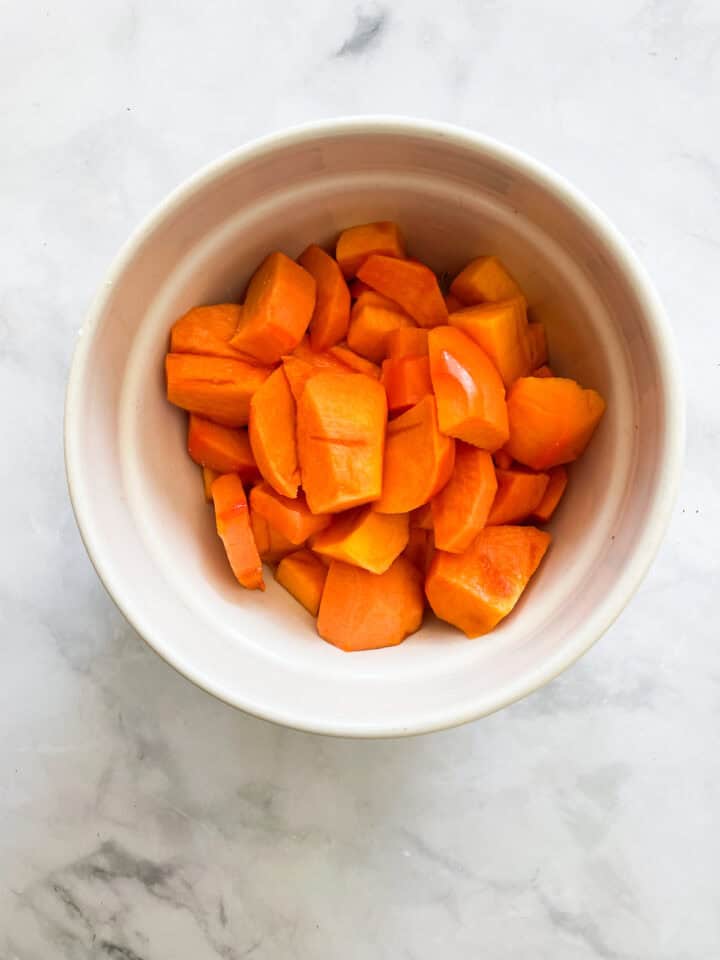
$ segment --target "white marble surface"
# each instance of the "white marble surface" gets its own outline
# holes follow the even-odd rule
[[[1,253],[0,376],[2,471],[0,581],[3,664],[0,674],[0,960],[240,960],[491,957],[495,960],[703,960],[720,955],[720,631],[719,622],[720,329],[717,276],[720,246],[720,6],[716,0],[544,0],[378,0],[276,0],[197,3],[71,0],[54,3],[4,3],[0,90]],[[64,382],[79,321],[114,252],[143,214],[196,167],[252,136],[309,118],[373,111],[406,113],[466,124],[526,149],[568,176],[606,210],[637,248],[669,308],[688,382],[688,464],[667,541],[643,588],[612,630],[580,663],[544,690],[501,714],[458,730],[403,742],[342,742],[292,732],[240,715],[194,688],[151,653],[107,598],[82,550],[65,492],[61,439]]]

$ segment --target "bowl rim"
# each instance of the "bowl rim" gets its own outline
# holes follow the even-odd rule
[[[397,115],[363,115],[307,122],[256,138],[208,163],[177,186],[139,224],[114,258],[79,328],[67,382],[64,417],[64,456],[68,491],[81,538],[98,577],[123,615],[157,654],[197,686],[234,707],[261,718],[307,732],[364,738],[415,735],[454,727],[500,710],[548,683],[574,663],[607,631],[638,589],[662,542],[676,497],[685,447],[685,403],[673,332],[654,286],[626,239],[601,210],[562,175],[522,151],[486,135],[451,124]],[[268,704],[261,707],[240,695],[232,698],[172,658],[172,652],[153,633],[115,569],[111,551],[87,518],[87,505],[80,482],[81,395],[92,340],[119,275],[157,225],[195,193],[233,167],[279,148],[286,148],[312,140],[351,135],[384,135],[391,133],[444,141],[480,152],[513,167],[559,199],[610,247],[649,322],[657,355],[665,428],[665,455],[657,472],[653,503],[629,560],[605,597],[561,651],[532,672],[499,690],[493,703],[447,708],[424,716],[421,711],[409,722],[351,724],[292,715],[280,705]]]

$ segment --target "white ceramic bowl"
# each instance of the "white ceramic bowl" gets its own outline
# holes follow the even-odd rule
[[[208,167],[174,192],[128,242],[109,274],[81,332],[69,382],[66,410],[66,463],[72,501],[85,545],[100,577],[127,618],[163,658],[204,689],[253,714],[306,730],[352,736],[402,735],[439,729],[485,715],[541,686],[573,662],[602,634],[633,594],[659,545],[672,503],[682,453],[684,417],[671,337],[660,304],[632,252],[608,221],[561,178],[518,152],[475,134],[440,125],[392,118],[360,119],[310,125],[249,144]],[[433,619],[398,648],[345,655],[316,636],[313,619],[270,577],[266,593],[244,591],[232,578],[201,491],[199,470],[185,453],[186,416],[164,400],[163,358],[172,321],[193,305],[239,298],[256,264],[274,248],[295,256],[311,241],[332,242],[342,227],[379,218],[399,221],[413,253],[439,270],[455,271],[472,257],[488,252],[499,254],[527,293],[535,318],[546,322],[553,367],[602,392],[609,408],[584,457],[574,466],[568,492],[552,524],[553,546],[515,612],[489,637],[473,640]]]

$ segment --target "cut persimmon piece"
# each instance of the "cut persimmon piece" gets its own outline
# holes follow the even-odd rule
[[[283,365],[294,398],[297,403],[309,378],[323,372],[332,371],[344,373],[353,372],[361,373],[374,379],[378,379],[380,374],[378,366],[358,355],[345,346],[338,345],[323,352],[315,353],[304,350],[295,352],[291,355],[283,358]]]
[[[568,474],[565,466],[557,466],[549,469],[549,481],[542,499],[539,504],[532,512],[532,518],[538,522],[545,523],[549,521],[563,496],[568,482]]]
[[[318,245],[310,244],[298,259],[299,264],[314,277],[316,284],[316,301],[309,327],[310,339],[313,350],[322,351],[340,342],[346,337],[350,316],[350,293],[338,263]]]
[[[324,351],[316,351],[312,349],[309,338],[304,337],[295,349],[291,355],[307,362],[317,369],[330,369],[344,371],[349,370],[364,373],[375,378],[379,378],[379,369],[377,365],[360,356],[348,347],[346,343],[338,344],[331,347]]]
[[[444,433],[492,452],[503,446],[508,438],[508,424],[504,385],[500,376],[487,354],[465,333],[453,327],[443,326],[431,330],[429,334],[430,368],[433,387],[436,396],[440,430]]]
[[[259,475],[250,445],[247,431],[223,426],[194,414],[190,414],[188,428],[188,453],[194,461],[204,467],[209,467],[218,474],[235,473],[239,475],[241,480],[246,483],[255,480]]]
[[[408,541],[408,514],[379,514],[371,507],[361,507],[340,516],[333,520],[332,524],[312,538],[311,547],[316,553],[357,566],[376,574],[383,573],[404,550]]]
[[[435,275],[429,267],[416,261],[394,259],[396,258],[374,254],[367,259],[358,270],[358,277],[379,293],[396,302],[422,327],[434,327],[448,322],[448,311]]]
[[[296,498],[300,479],[296,438],[296,406],[283,366],[275,370],[254,395],[251,401],[249,425],[249,440],[257,466],[264,479],[279,493],[288,498]]]
[[[388,423],[382,486],[382,495],[375,505],[377,512],[396,514],[409,512],[425,504],[447,483],[453,470],[455,455],[455,444],[453,439],[441,433],[438,426],[438,416],[434,396],[426,396],[419,403]]]
[[[387,354],[387,341],[390,334],[400,328],[413,325],[413,320],[398,306],[379,294],[370,292],[362,294],[353,306],[347,338],[348,345],[354,352],[371,361],[380,363]]]
[[[166,355],[165,363],[168,400],[175,405],[226,426],[246,426],[249,417],[250,401],[253,395],[271,373],[270,368],[251,364],[242,360],[187,354],[170,354]]]
[[[420,401],[425,396],[433,393],[430,371],[429,357],[425,356],[404,356],[397,359],[387,359],[382,362],[382,382],[387,394],[388,410],[393,413],[405,411]]]
[[[253,533],[260,557],[263,562],[270,564],[275,564],[285,555],[298,549],[298,544],[292,542],[268,523],[266,519],[251,508],[250,513],[250,520]]]
[[[457,276],[451,284],[450,293],[465,305],[472,305],[484,302],[494,302],[507,300],[523,296],[522,290],[496,256],[484,256],[472,260]]]
[[[211,468],[207,467],[202,467],[202,472],[203,486],[205,498],[208,503],[212,502],[212,494],[211,490],[213,482],[220,474]]]
[[[541,502],[548,486],[549,478],[548,473],[534,473],[522,470],[506,470],[498,469],[496,473],[497,479],[497,492],[487,519],[487,525],[500,525],[517,523],[532,515]]]
[[[540,322],[533,322],[528,324],[525,331],[527,347],[529,358],[529,364],[527,370],[522,374],[526,376],[528,372],[547,364],[548,356],[547,339],[544,325]]]
[[[527,331],[528,327],[525,301],[521,297],[512,300],[474,305],[453,313],[450,317],[450,325],[463,331],[482,348],[499,372],[505,386],[509,387],[518,377],[525,376],[536,365],[531,360]]]
[[[387,349],[387,357],[394,360],[410,356],[428,356],[428,329],[413,326],[399,327],[388,335],[386,343]]]
[[[292,355],[283,358],[283,367],[289,387],[296,404],[297,405],[304,390],[308,379],[320,372],[320,368],[314,366],[308,361]]]
[[[324,563],[308,550],[302,549],[289,554],[282,558],[275,571],[275,578],[312,616],[317,616],[327,573],[327,569]]]
[[[216,525],[217,532],[223,542],[226,554],[235,577],[241,585],[249,589],[265,589],[262,573],[262,565],[252,531],[247,500],[241,480],[236,474],[225,474],[220,476],[213,482],[211,491],[215,509]]]
[[[451,478],[442,490],[431,500],[432,520],[435,544],[438,549],[454,553],[463,553],[486,523],[497,491],[497,482],[492,456],[485,451],[458,441],[456,445],[455,464]]]
[[[493,459],[496,466],[500,469],[509,470],[513,464],[513,458],[503,449],[493,452]]]
[[[237,329],[231,341],[234,348],[264,364],[272,364],[293,350],[305,333],[314,311],[316,296],[316,285],[314,277],[306,270],[280,251],[269,255],[253,276],[248,287],[243,312]]]
[[[516,460],[536,470],[542,470],[575,460],[586,447],[605,410],[605,401],[595,390],[581,388],[574,380],[562,378],[541,378],[530,377],[519,379],[510,390],[507,401],[510,435],[506,447],[508,453]]]
[[[294,499],[282,496],[267,483],[263,482],[252,489],[250,495],[250,504],[252,511],[263,517],[267,523],[293,544],[298,545],[302,544],[313,534],[327,527],[332,519],[328,515],[312,513],[301,493]]]
[[[514,608],[533,574],[537,569],[550,543],[550,534],[531,526],[495,526],[483,528],[464,554],[455,554],[436,550],[425,582],[425,592],[431,607],[437,616],[459,628],[470,638],[488,634]]]
[[[243,307],[238,304],[227,303],[214,305],[194,307],[177,320],[171,329],[170,340],[170,353],[187,353],[200,355],[242,359],[241,355],[229,343],[235,332],[242,315]]]
[[[367,650],[397,645],[421,626],[424,609],[421,574],[407,558],[400,556],[383,574],[374,574],[355,566],[336,560],[331,561],[324,587],[317,622],[318,632],[323,639],[345,651]]]
[[[372,254],[382,254],[390,257],[401,258],[405,257],[405,244],[398,225],[390,221],[383,221],[351,227],[345,230],[339,236],[336,247],[336,259],[346,279],[354,277],[362,263]]]
[[[328,372],[319,373],[307,380],[298,404],[298,450],[303,488],[312,511],[316,513],[333,513],[376,500],[382,492],[383,462],[387,408],[385,391],[380,383],[363,374]]]
[[[359,355],[347,346],[341,344],[330,348],[327,352],[333,360],[342,364],[343,368],[369,376],[375,379],[379,379],[380,375],[380,370],[378,365]]]

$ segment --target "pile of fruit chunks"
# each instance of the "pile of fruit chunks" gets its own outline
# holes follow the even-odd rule
[[[566,465],[583,452],[606,407],[599,394],[551,372],[543,323],[528,321],[526,300],[514,279],[494,255],[475,258],[455,277],[445,296],[432,269],[407,255],[401,231],[392,221],[353,226],[340,234],[333,255],[313,244],[295,261],[280,252],[270,253],[251,278],[244,303],[194,307],[174,324],[166,366],[168,400],[189,412],[188,452],[202,466],[206,498],[214,504],[216,527],[236,579],[246,588],[264,590],[263,562],[275,567],[275,578],[315,617],[320,636],[345,651],[394,646],[421,626],[426,600],[436,615],[473,637],[488,633],[513,609],[548,548],[551,534],[535,525],[548,522],[567,487]]]

